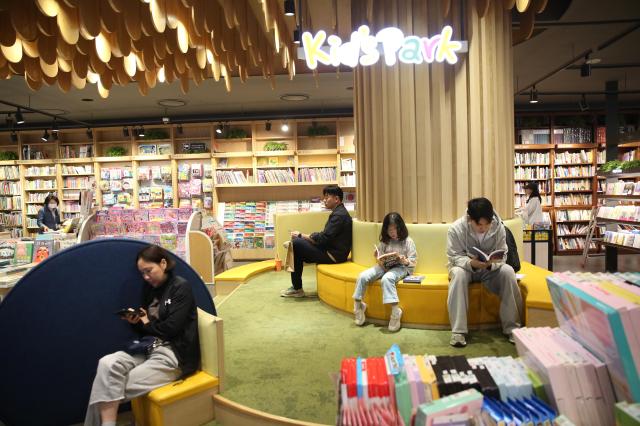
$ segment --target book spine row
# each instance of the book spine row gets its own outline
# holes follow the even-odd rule
[[[556,221],[587,221],[591,219],[591,210],[557,210],[556,213]]]
[[[525,165],[532,164],[537,165],[544,164],[548,164],[550,159],[549,153],[535,152],[515,152],[515,165]]]
[[[20,178],[18,166],[2,166],[4,167],[0,167],[0,180],[11,179],[18,179]]]
[[[336,168],[300,168],[298,171],[298,182],[311,182],[336,181]]]
[[[551,170],[547,167],[538,167],[534,168],[530,167],[516,167],[515,172],[514,179],[547,179],[551,178]]]
[[[591,163],[593,160],[593,151],[591,150],[588,151],[582,150],[579,152],[562,152],[556,153],[555,160],[555,164],[564,164],[587,163]]]

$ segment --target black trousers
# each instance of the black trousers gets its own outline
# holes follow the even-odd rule
[[[331,264],[335,263],[328,255],[327,253],[303,238],[293,238],[292,240],[294,257],[294,265],[295,271],[291,273],[291,282],[294,289],[302,289],[302,277],[304,262],[320,264]]]

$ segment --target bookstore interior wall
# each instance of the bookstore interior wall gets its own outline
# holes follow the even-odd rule
[[[62,218],[72,218],[80,213],[80,190],[94,188],[96,206],[144,209],[167,207],[202,209],[218,216],[234,246],[234,258],[265,258],[274,256],[273,213],[321,210],[321,188],[328,184],[338,184],[345,190],[347,207],[355,210],[356,160],[353,118],[320,119],[160,125],[143,127],[135,126],[61,130],[44,139],[42,129],[0,133],[0,220],[16,236],[37,233],[36,216],[46,196],[51,193],[59,197]]]
[[[563,113],[542,115],[517,115],[516,120],[516,139],[514,159],[514,205],[517,209],[526,203],[524,185],[528,182],[535,182],[539,185],[544,213],[548,222],[552,223],[556,254],[579,254],[584,250],[590,222],[596,210],[613,188],[607,189],[605,176],[598,173],[598,167],[606,162],[606,129],[604,125],[604,116],[593,113]],[[620,129],[619,157],[622,162],[640,159],[640,136],[638,132],[638,122],[640,115],[636,113],[622,114],[622,125]],[[603,245],[599,238],[589,239],[589,251],[600,251]],[[599,227],[595,237],[602,237],[605,229]],[[633,182],[633,177],[625,180]]]

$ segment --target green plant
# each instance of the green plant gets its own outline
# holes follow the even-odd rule
[[[314,123],[308,130],[308,135],[311,136],[316,136],[329,135],[331,131],[328,126],[319,126]]]
[[[168,139],[169,135],[167,131],[163,129],[149,129],[144,132],[144,135],[143,139],[148,140],[164,139]]]
[[[226,138],[234,139],[239,138],[247,138],[248,134],[244,129],[240,128],[230,128],[226,133]]]
[[[287,144],[285,143],[270,141],[271,142],[267,142],[264,146],[264,150],[267,151],[279,151],[286,150],[287,148]]]
[[[3,151],[5,152],[0,152],[0,160],[4,161],[5,160],[16,160],[18,159],[18,155],[14,152],[10,151]]]
[[[126,149],[123,147],[116,146],[109,148],[106,152],[106,156],[111,157],[115,157],[124,156],[126,153]]]
[[[611,172],[611,171],[619,168],[622,164],[622,162],[618,160],[611,160],[613,161],[609,161],[604,164],[600,166],[600,170],[606,172]]]
[[[629,161],[623,162],[621,166],[619,167],[623,170],[627,170],[635,168],[640,167],[640,160],[631,160],[633,161]]]

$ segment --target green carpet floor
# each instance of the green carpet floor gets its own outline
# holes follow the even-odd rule
[[[284,272],[269,272],[258,276],[242,286],[219,306],[218,315],[224,319],[225,349],[225,389],[222,395],[234,401],[269,413],[312,422],[335,424],[337,397],[331,375],[337,372],[342,358],[358,356],[382,356],[393,343],[397,343],[405,354],[464,354],[470,356],[493,355],[516,355],[515,347],[507,342],[499,330],[474,332],[464,349],[451,348],[448,344],[450,332],[402,328],[398,333],[389,333],[386,327],[370,324],[357,328],[352,317],[334,310],[313,297],[301,299],[284,299],[279,296],[280,291],[290,285],[290,275]],[[305,292],[316,294],[315,267],[305,267],[303,279]]]

